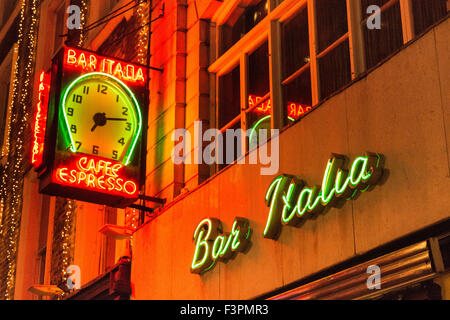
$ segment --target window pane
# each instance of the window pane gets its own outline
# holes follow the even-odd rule
[[[447,14],[447,4],[448,0],[412,0],[413,9],[414,17],[415,33],[419,34],[427,28],[442,18]]]
[[[317,26],[318,46],[318,52],[321,52],[332,44],[341,37],[348,31],[347,20],[346,0],[317,0],[316,3]]]
[[[346,84],[351,81],[351,71],[349,49],[349,44],[347,39],[318,61],[319,65],[321,99],[324,99]]]
[[[287,124],[291,121],[298,119],[311,110],[312,103],[311,90],[311,80],[310,69],[309,67],[304,71],[299,76],[289,83],[283,86],[284,107],[285,120],[284,124]]]
[[[253,95],[257,96],[262,97],[267,94],[270,90],[269,73],[269,68],[268,45],[266,41],[264,44],[255,51],[249,56],[249,62],[248,87],[249,95]]]
[[[368,29],[367,27],[363,27],[365,42],[366,67],[369,69],[398,49],[403,45],[403,39],[400,6],[398,2],[381,12],[381,29]],[[364,15],[367,19],[367,14]]]
[[[219,128],[223,127],[240,114],[240,70],[239,65],[229,73],[223,76],[219,77],[219,105],[218,116]]]
[[[268,10],[268,0],[255,0],[246,8],[238,7],[231,15],[227,22],[221,26],[221,33],[220,54],[222,54],[230,48],[255,26],[265,17],[267,16]]]
[[[308,18],[306,6],[290,20],[282,24],[282,49],[283,71],[283,79],[285,79],[303,66],[309,62],[310,53],[309,52]]]

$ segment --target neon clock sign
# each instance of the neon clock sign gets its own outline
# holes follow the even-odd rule
[[[146,67],[84,50],[66,47],[61,50],[53,60],[48,112],[47,132],[45,136],[44,159],[45,165],[38,169],[40,181],[40,192],[114,207],[126,207],[138,199],[140,189],[144,182],[145,167],[146,135],[144,125],[147,121],[147,110],[143,107],[148,100],[148,94],[146,86]]]
[[[126,165],[129,163],[142,129],[142,118],[140,106],[132,92],[122,81],[108,74],[93,72],[81,76],[73,81],[64,92],[62,100],[62,111],[64,118],[63,129],[69,138],[70,150],[74,152],[90,153],[122,162]]]

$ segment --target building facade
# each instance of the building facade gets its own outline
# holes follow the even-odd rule
[[[0,35],[1,105],[0,139],[2,144],[0,206],[0,296],[4,299],[36,299],[44,297],[70,299],[265,299],[450,299],[449,267],[450,199],[446,191],[450,186],[449,25],[447,0],[167,0],[130,1],[126,0],[79,1],[20,0],[3,5]],[[92,50],[100,54],[150,66],[146,169],[143,195],[165,201],[139,203],[142,207],[121,209],[40,194],[38,177],[30,165],[32,126],[40,73],[51,67],[51,60],[64,45]],[[80,290],[65,290],[69,266],[78,266]],[[80,29],[68,30],[67,22],[74,17],[70,5],[79,7]],[[236,142],[221,149],[211,142],[212,138]],[[233,137],[229,129],[240,129],[250,134]],[[182,151],[185,161],[176,161],[176,150]]]

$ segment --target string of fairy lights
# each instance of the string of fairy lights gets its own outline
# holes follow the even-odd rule
[[[20,53],[24,48],[22,46],[26,45],[27,55],[22,56],[19,54],[15,64],[12,88],[12,97],[8,112],[11,114],[10,125],[8,125],[6,137],[7,141],[8,156],[4,168],[4,172],[0,186],[1,203],[2,216],[5,216],[2,220],[2,237],[6,244],[5,252],[7,264],[6,287],[4,294],[6,300],[12,299],[14,291],[16,266],[16,257],[20,226],[20,219],[22,207],[22,197],[23,177],[25,164],[24,153],[24,134],[30,117],[31,111],[27,102],[30,96],[29,94],[32,90],[34,70],[33,66],[35,53],[37,36],[38,0],[22,0],[21,5],[17,45]],[[29,17],[30,24],[25,34],[25,16]],[[8,230],[4,230],[6,218],[8,214]],[[11,139],[14,138],[14,150],[11,150]],[[20,65],[24,66],[23,70],[19,70]],[[12,123],[16,129],[13,130]],[[19,85],[19,78],[21,81]]]
[[[73,233],[75,232],[74,227],[75,229],[74,223],[76,212],[76,201],[70,199],[66,199],[66,205],[64,215],[63,226],[61,232],[61,242],[62,240],[61,249],[62,249],[61,256],[61,270],[60,270],[63,280],[68,276],[66,271],[70,264],[73,257],[73,253],[71,250],[71,245]],[[78,44],[79,48],[83,46],[87,39],[87,35],[83,30],[87,23],[88,0],[81,0],[81,7],[80,5],[81,12],[80,17],[81,27],[81,31],[79,35]]]
[[[147,64],[147,49],[149,33],[149,18],[148,11],[149,1],[140,3],[136,10],[140,26],[146,26],[139,29],[138,38],[138,42],[137,46],[138,50],[137,55],[138,62],[141,64]]]
[[[4,300],[12,299],[14,294],[17,251],[20,227],[20,221],[23,201],[22,196],[25,166],[25,140],[24,135],[33,111],[29,102],[33,84],[35,55],[38,35],[39,0],[20,0],[20,17],[18,31],[17,45],[14,50],[17,56],[13,70],[11,100],[8,106],[8,112],[11,116],[6,128],[5,142],[2,155],[7,156],[4,166],[4,173],[0,180],[0,237],[7,263],[6,286],[4,292]],[[73,221],[77,203],[73,200],[67,200],[64,213],[63,226],[61,231],[62,251],[61,271],[64,279],[68,267],[72,258],[71,245],[71,237],[74,231]],[[148,26],[139,29],[137,48],[137,60],[142,64],[147,64],[147,46],[149,33]],[[81,0],[81,24],[82,28],[78,41],[78,46],[82,47],[87,39],[87,33],[83,33],[83,29],[86,25],[89,0]],[[136,10],[137,17],[141,26],[148,24],[148,1],[139,4]],[[136,210],[131,211],[131,228],[136,229]],[[14,144],[10,145],[13,138]]]

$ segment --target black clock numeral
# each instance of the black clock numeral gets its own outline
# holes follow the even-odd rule
[[[127,121],[125,130],[127,131],[131,131],[131,126],[132,124],[128,122]]]
[[[83,97],[80,95],[73,95],[73,102],[80,104],[82,103],[82,101]]]
[[[113,153],[113,159],[116,160],[118,159],[118,151],[114,150]]]
[[[76,125],[71,125],[71,128],[70,129],[72,133],[76,134],[77,133],[77,129]]]
[[[89,89],[91,89],[87,86],[83,86],[83,94],[87,94],[85,95],[89,94]]]
[[[119,102],[119,95],[117,95],[116,100],[116,102]]]
[[[93,145],[93,148],[92,153],[96,155],[98,155],[99,149],[98,151],[99,147],[100,146]]]
[[[108,88],[108,87],[104,85],[100,85],[99,83],[97,90],[97,92],[99,92],[103,94],[107,94],[107,92],[106,92]]]
[[[118,141],[123,147],[125,145],[125,141],[123,137],[119,140]]]
[[[69,107],[67,111],[67,115],[72,117],[74,113],[74,109]]]
[[[128,113],[128,108],[126,107],[122,107],[123,113],[122,111],[122,115],[126,115],[127,117]]]
[[[82,144],[83,143],[79,141],[75,141],[76,147],[77,152],[79,149],[80,151],[80,148]]]

